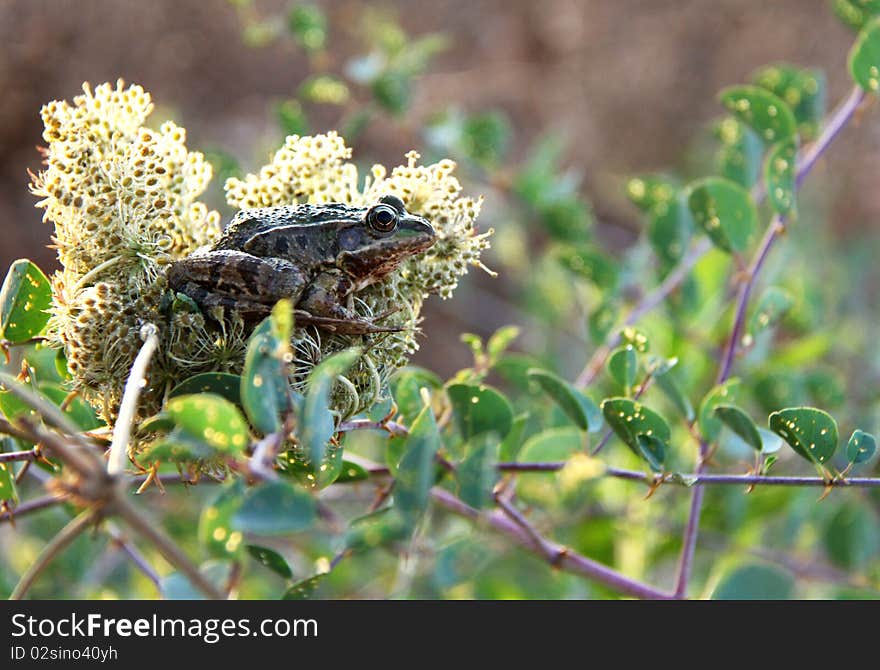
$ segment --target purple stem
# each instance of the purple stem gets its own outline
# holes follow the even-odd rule
[[[539,553],[556,567],[565,571],[581,575],[604,585],[617,592],[637,598],[648,599],[670,599],[670,594],[628,577],[604,565],[577,553],[572,550],[540,537],[542,548],[536,547],[536,535],[523,529],[519,524],[500,511],[485,513],[470,506],[460,500],[446,490],[434,487],[431,492],[432,497],[436,503],[452,512],[476,521],[483,521],[497,531],[509,536],[528,549]]]

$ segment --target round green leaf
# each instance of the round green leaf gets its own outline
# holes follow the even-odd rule
[[[824,529],[823,538],[826,551],[832,562],[845,569],[856,570],[863,568],[875,557],[880,545],[880,531],[878,531],[878,519],[870,507],[846,501],[831,518]]]
[[[252,334],[248,343],[240,386],[240,397],[242,405],[251,424],[257,430],[264,434],[268,434],[279,431],[282,425],[281,415],[289,408],[289,385],[284,357],[289,348],[289,343],[274,336],[271,316],[259,324]]]
[[[838,445],[838,429],[836,421],[823,410],[807,407],[787,408],[771,414],[769,418],[769,427],[789,444],[795,452],[807,460],[821,465],[828,461],[833,455]]]
[[[861,430],[857,429],[852,434],[848,442],[846,449],[846,454],[849,462],[856,464],[863,463],[871,459],[876,451],[876,441],[874,436]]]
[[[750,446],[760,453],[763,449],[762,439],[756,425],[747,414],[734,405],[716,405],[714,411],[714,415],[725,425]]]
[[[231,522],[231,527],[249,534],[267,536],[283,535],[298,532],[310,528],[317,518],[316,504],[313,497],[302,488],[282,481],[261,484],[247,492],[240,506],[233,516]]]
[[[714,408],[720,405],[728,405],[736,401],[740,381],[736,379],[731,379],[713,388],[703,399],[698,410],[698,422],[702,436],[708,443],[715,440],[723,425],[720,419],[715,416]]]
[[[226,373],[215,373],[198,374],[186,379],[173,388],[169,395],[171,397],[199,393],[211,393],[221,396],[237,405],[241,403],[241,378],[237,375]]]
[[[447,394],[452,405],[456,423],[463,438],[469,440],[479,434],[491,432],[495,433],[499,439],[503,439],[510,430],[513,419],[513,410],[506,397],[493,388],[485,385],[454,384],[447,387]]]
[[[749,564],[740,566],[729,572],[723,577],[711,596],[715,600],[786,600],[791,597],[794,585],[794,581],[790,574],[773,567],[761,564]]]
[[[424,402],[422,398],[422,389],[435,390],[442,387],[442,382],[439,377],[432,372],[419,367],[407,367],[395,374],[391,380],[392,395],[396,403],[400,414],[407,421],[412,421],[421,411],[424,406]]]
[[[358,464],[347,460],[342,460],[342,464],[340,472],[336,478],[334,483],[348,483],[367,480],[370,476],[367,470]]]
[[[218,452],[234,454],[243,452],[250,440],[247,424],[236,406],[224,398],[214,394],[204,393],[181,396],[170,399],[166,405],[165,412],[179,429],[192,438],[200,441]]]
[[[832,0],[832,7],[835,13],[845,24],[854,29],[858,30],[862,28],[875,14],[880,13],[880,0]]]
[[[308,600],[314,597],[314,595],[324,578],[326,574],[319,574],[297,582],[288,588],[282,596],[281,600]]]
[[[722,176],[746,188],[751,188],[757,180],[760,174],[764,150],[764,145],[758,134],[749,127],[733,117],[726,117],[715,125],[715,134],[721,143],[717,156],[719,169]]]
[[[206,506],[202,509],[197,533],[200,543],[211,556],[218,558],[238,558],[242,553],[245,546],[242,532],[232,528],[231,521],[234,514],[241,504],[244,492],[244,485],[238,480],[230,486],[225,488]]]
[[[656,472],[662,472],[664,468],[665,457],[666,453],[666,445],[664,441],[652,435],[639,434],[637,439],[640,455],[649,465],[652,470]]]
[[[441,446],[440,437],[431,407],[425,407],[410,427],[410,431],[405,440],[403,455],[398,466],[394,494],[395,505],[399,510],[411,528],[427,507],[430,489],[433,485],[435,469],[434,459]]]
[[[648,238],[655,252],[666,264],[675,264],[681,259],[687,250],[694,228],[693,218],[685,200],[684,194],[681,193],[667,203],[659,204],[653,208],[649,215]]]
[[[41,270],[32,262],[26,259],[20,259],[13,262],[0,289],[0,338],[15,342],[22,342],[39,334],[48,322],[52,296],[50,283]]]
[[[792,110],[802,135],[810,140],[814,137],[825,114],[826,83],[824,73],[815,69],[803,69],[784,64],[776,64],[762,67],[753,74],[752,79],[755,84],[770,91],[786,102]]]
[[[278,575],[285,579],[290,579],[293,575],[292,571],[288,563],[279,553],[269,548],[256,545],[247,545],[247,551],[256,561]]]
[[[309,376],[307,391],[300,414],[299,439],[303,454],[316,475],[325,464],[325,458],[328,443],[335,430],[335,418],[330,409],[331,394],[338,377],[347,371],[361,355],[360,349],[353,348],[338,352],[327,358],[313,369]]]
[[[880,17],[869,22],[860,33],[849,54],[849,67],[852,77],[861,88],[868,92],[876,94],[880,88]]]
[[[695,221],[701,226],[716,246],[727,252],[735,251],[740,252],[746,249],[756,226],[757,216],[756,210],[750,194],[739,185],[727,179],[719,177],[709,177],[691,184],[688,200],[688,205]]]
[[[529,380],[537,383],[540,388],[557,403],[564,412],[581,430],[595,432],[601,426],[601,412],[592,400],[566,381],[549,371],[533,368],[527,372]]]
[[[777,324],[793,306],[795,301],[794,297],[789,291],[772,285],[762,295],[752,316],[751,323],[751,335],[756,335],[764,330]]]
[[[646,458],[638,438],[641,435],[654,438],[666,444],[670,439],[670,430],[668,424],[662,416],[638,402],[625,398],[608,398],[602,402],[601,407],[605,420],[619,438],[640,458]],[[652,441],[648,448],[656,450],[656,446]]]
[[[797,131],[797,122],[791,109],[786,102],[766,89],[751,84],[725,88],[719,95],[720,101],[731,114],[750,127],[767,143],[775,143],[793,137]]]
[[[792,216],[796,206],[795,188],[796,189],[795,173],[797,153],[797,141],[792,138],[774,145],[768,154],[764,168],[764,177],[769,201],[774,210],[781,215]]]
[[[607,362],[607,368],[610,375],[622,388],[625,395],[629,395],[632,387],[635,381],[638,365],[635,348],[631,345],[626,345],[617,348],[610,355]]]

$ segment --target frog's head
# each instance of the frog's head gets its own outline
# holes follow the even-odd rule
[[[347,227],[338,234],[339,252],[336,258],[336,265],[359,282],[362,287],[382,277],[393,270],[405,259],[426,250],[436,242],[437,236],[433,226],[424,218],[407,212],[401,199],[391,194],[380,198],[376,204],[364,210],[363,218],[354,226]]]

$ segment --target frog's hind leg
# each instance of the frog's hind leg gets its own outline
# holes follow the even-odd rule
[[[345,273],[328,271],[317,276],[303,293],[294,315],[297,325],[311,325],[341,334],[357,335],[362,334],[401,331],[401,327],[383,327],[374,325],[372,321],[361,318],[357,313],[341,304],[341,297],[350,294],[354,287],[351,279]]]
[[[207,312],[217,307],[237,313],[246,318],[259,318],[268,314],[273,306],[282,298],[289,298],[296,304],[307,280],[295,265],[280,259],[262,259],[243,252],[231,250],[222,250],[187,257],[169,267],[167,278],[171,288],[188,296]]]

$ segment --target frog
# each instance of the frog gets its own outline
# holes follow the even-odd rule
[[[344,203],[304,204],[240,210],[213,245],[171,263],[166,273],[169,288],[193,301],[206,314],[216,313],[216,307],[239,315],[245,322],[254,323],[268,315],[278,301],[286,297],[294,304],[294,316],[297,326],[312,326],[339,334],[356,335],[401,330],[397,327],[377,325],[387,314],[371,319],[361,318],[352,308],[356,293],[384,278],[405,260],[430,248],[437,241],[437,233],[429,220],[406,211],[404,202],[396,195],[384,195],[368,207],[359,207]]]

